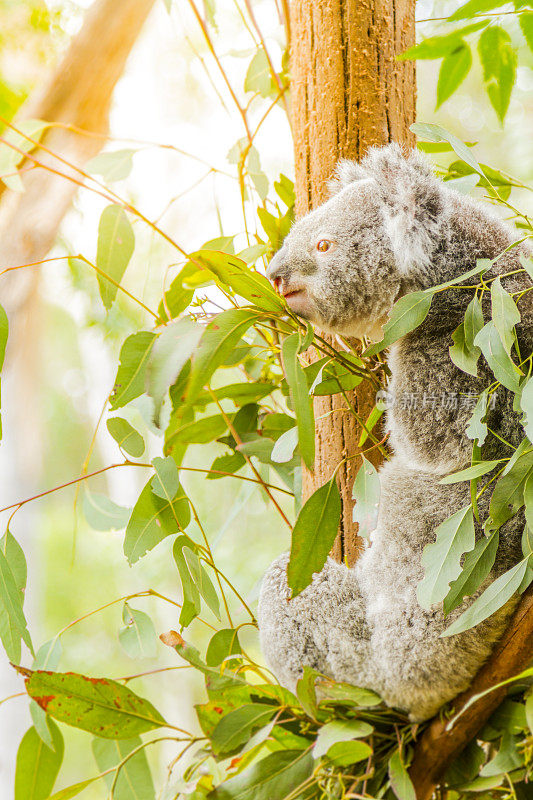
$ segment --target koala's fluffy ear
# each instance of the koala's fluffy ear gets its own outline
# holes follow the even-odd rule
[[[331,195],[336,194],[350,184],[363,179],[368,179],[369,175],[360,164],[354,161],[346,159],[341,159],[337,164],[333,175],[328,185],[329,191]]]
[[[415,150],[405,155],[397,143],[381,148],[372,148],[362,162],[361,167],[366,175],[376,181],[382,203],[385,225],[399,268],[407,272],[414,267],[426,267],[439,241],[441,229],[447,217],[447,194],[442,184],[434,175],[427,159]]]

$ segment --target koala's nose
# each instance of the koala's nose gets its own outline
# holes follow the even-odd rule
[[[282,279],[286,277],[289,271],[286,262],[286,250],[283,246],[274,256],[270,262],[267,269],[267,276],[272,282],[277,283]]]

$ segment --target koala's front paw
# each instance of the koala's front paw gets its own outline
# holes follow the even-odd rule
[[[364,677],[368,655],[369,632],[365,621],[364,608],[354,571],[329,559],[321,572],[314,576],[312,584],[291,601],[287,580],[288,554],[284,554],[274,561],[266,573],[261,590],[258,616],[262,649],[268,664],[282,684],[293,690],[304,666],[310,666],[335,679],[365,685]]]

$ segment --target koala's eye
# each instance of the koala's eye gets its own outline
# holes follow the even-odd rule
[[[316,247],[319,252],[325,252],[330,249],[332,243],[328,240],[324,239],[320,239],[317,244]]]

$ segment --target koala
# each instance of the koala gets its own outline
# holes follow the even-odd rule
[[[475,628],[448,638],[439,637],[491,582],[520,559],[524,516],[519,512],[502,527],[496,561],[485,584],[445,619],[440,603],[427,611],[418,605],[416,589],[425,572],[420,560],[425,546],[435,540],[435,530],[442,521],[470,503],[470,482],[440,485],[441,477],[471,465],[472,442],[465,433],[474,406],[459,399],[474,398],[495,379],[483,357],[479,360],[477,378],[459,370],[450,359],[451,334],[462,320],[474,290],[454,287],[435,294],[426,321],[391,346],[388,354],[390,403],[386,420],[392,456],[380,470],[381,495],[377,526],[353,569],[329,559],[307,589],[290,600],[286,574],[288,554],[281,555],[268,569],[262,585],[258,614],[262,648],[267,662],[282,684],[293,690],[305,664],[328,676],[378,692],[388,705],[405,711],[414,722],[432,717],[441,706],[466,689],[504,630],[517,601],[514,597],[507,605]],[[294,312],[324,330],[345,336],[379,338],[393,303],[406,293],[445,283],[475,267],[477,258],[497,259],[487,277],[521,269],[520,256],[532,257],[528,245],[485,205],[459,193],[436,178],[424,156],[416,152],[405,153],[395,144],[372,149],[360,163],[341,161],[331,184],[331,198],[295,224],[269,266],[268,275]],[[508,458],[524,436],[519,414],[513,410],[513,395],[501,386],[486,419],[491,432],[483,448],[484,459]],[[526,292],[518,303],[522,319],[516,330],[522,359],[533,349],[533,309],[531,292]],[[530,277],[522,270],[501,280],[508,292],[532,288]],[[479,505],[481,524],[488,517],[489,491],[482,493]],[[481,525],[476,523],[476,538],[483,535]],[[490,305],[484,307],[486,322],[490,317]]]

